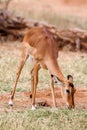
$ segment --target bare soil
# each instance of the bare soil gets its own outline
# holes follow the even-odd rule
[[[31,109],[31,101],[30,94],[32,93],[28,92],[16,92],[14,101],[14,105],[12,109],[10,110],[15,111],[16,111],[28,109]],[[46,107],[52,107],[53,105],[52,101],[51,90],[49,89],[43,89],[45,90],[41,90],[37,91],[36,97],[36,101],[37,107],[41,106]],[[77,90],[75,94],[75,104],[77,109],[87,109],[87,89],[85,87],[83,88],[80,87],[79,89],[77,86]],[[11,94],[7,93],[3,95],[0,95],[0,113],[3,112],[9,112],[10,108],[8,105],[8,103],[10,95]],[[55,91],[56,99],[57,107],[59,108],[63,108],[67,107],[65,105],[65,103],[62,97],[61,96],[61,91],[60,87],[55,87]]]

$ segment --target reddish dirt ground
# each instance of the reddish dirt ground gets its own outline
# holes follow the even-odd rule
[[[15,111],[16,111],[28,109],[31,109],[31,105],[30,92],[16,92],[15,96],[13,109],[10,110]],[[40,106],[47,107],[51,107],[53,106],[52,102],[52,98],[50,89],[45,89],[43,90],[38,90],[37,92],[36,99],[36,103],[38,107]],[[77,86],[77,90],[75,94],[75,105],[77,109],[87,109],[87,89],[85,87],[83,88],[80,87],[79,89]],[[9,108],[8,103],[10,94],[8,93],[7,93],[3,95],[0,95],[0,112],[9,112],[10,109]],[[59,108],[63,108],[67,107],[65,105],[65,103],[62,97],[61,96],[61,91],[60,87],[55,87],[55,91],[56,99],[57,107]]]
[[[18,111],[22,110],[31,109],[31,103],[30,94],[32,93],[28,92],[17,92],[15,93],[14,104],[13,109],[10,109],[10,107],[8,105],[10,95],[11,94],[6,92],[5,94],[0,94],[0,113],[5,112],[9,112],[10,110],[14,111]],[[52,101],[52,97],[50,87],[48,88],[50,89],[37,90],[36,101],[37,106],[40,107],[38,106],[48,107],[52,107],[53,105]],[[76,91],[77,90],[75,94],[75,105],[77,109],[87,109],[87,87],[76,87]],[[4,44],[0,44],[0,49],[3,49],[5,51],[12,51],[12,55],[13,54],[17,56],[21,55],[20,54],[20,46],[21,42],[18,46],[18,48],[16,45],[7,43],[2,43]],[[59,86],[57,87],[55,87],[55,91],[56,99],[57,107],[60,108],[66,108],[65,102],[64,101],[62,97],[61,96],[61,90]],[[61,55],[63,55],[66,53],[62,52]],[[72,53],[68,53],[72,56],[73,56]],[[81,53],[79,53],[79,55],[84,55]]]

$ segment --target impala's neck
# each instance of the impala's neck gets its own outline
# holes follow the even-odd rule
[[[67,81],[67,79],[65,78],[60,70],[60,67],[58,65],[57,60],[50,59],[46,61],[46,65],[48,69],[51,73],[52,74],[56,76],[61,82],[65,84]]]

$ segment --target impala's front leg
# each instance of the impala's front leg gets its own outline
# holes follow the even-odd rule
[[[31,72],[31,77],[32,91],[32,110],[35,110],[36,108],[35,101],[36,93],[36,89],[38,82],[38,72],[40,68],[41,67],[37,64],[35,64],[34,67]]]
[[[53,102],[53,106],[56,107],[56,101],[55,96],[54,83],[54,79],[52,78],[54,78],[52,74],[51,76],[51,82],[50,83],[52,95]]]
[[[29,56],[26,52],[26,49],[24,47],[22,52],[20,64],[19,66],[18,69],[16,76],[16,79],[14,85],[13,90],[12,90],[9,102],[9,106],[13,106],[13,101],[16,88],[18,81],[19,78],[23,67],[26,61]]]

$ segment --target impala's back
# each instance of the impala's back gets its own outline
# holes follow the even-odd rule
[[[57,44],[56,44],[54,39],[52,35],[46,28],[40,27],[36,27],[31,29],[30,30],[25,36],[23,42],[25,45],[26,47],[27,45],[29,54],[33,55],[34,57],[35,58],[39,60],[41,59],[45,59],[45,56],[47,60],[47,57],[56,58],[57,58],[58,54],[58,49]]]

